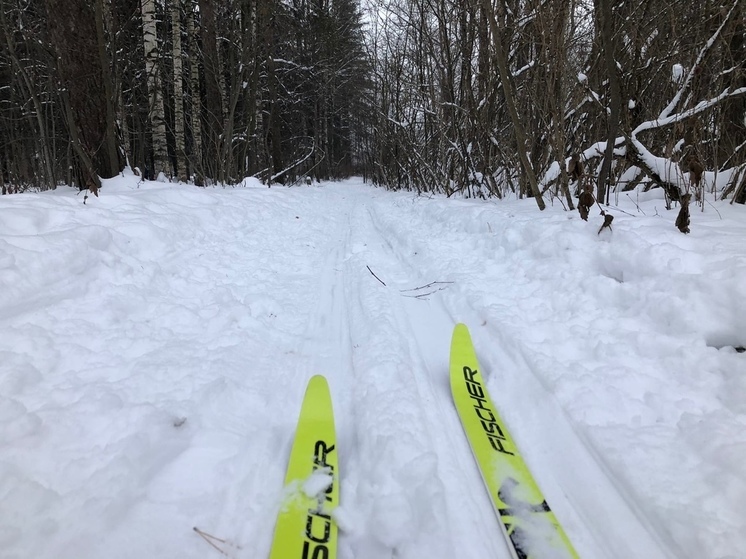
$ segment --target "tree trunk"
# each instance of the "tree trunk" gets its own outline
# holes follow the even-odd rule
[[[608,125],[607,143],[602,164],[598,175],[597,194],[597,201],[602,202],[607,201],[608,191],[607,186],[614,155],[615,142],[618,134],[621,109],[621,91],[615,57],[614,39],[615,35],[612,17],[612,0],[597,0],[598,16],[601,21],[601,31],[599,39],[601,43],[607,74],[610,103],[610,110],[607,121]]]
[[[242,53],[249,71],[245,96],[245,128],[244,132],[246,137],[245,148],[242,158],[242,163],[244,167],[244,174],[248,175],[256,171],[258,166],[256,142],[257,126],[257,118],[259,74],[259,66],[257,58],[257,17],[256,2],[252,0],[244,0],[242,7],[242,22],[244,26],[242,41]]]
[[[195,184],[201,187],[204,183],[204,176],[202,146],[202,100],[199,75],[199,53],[196,28],[195,27],[195,14],[193,0],[188,0],[187,23],[187,30],[189,50],[190,78],[190,102],[191,106],[190,121],[192,142],[190,152],[190,163]]]
[[[102,79],[104,91],[104,100],[106,111],[105,138],[109,168],[105,170],[107,176],[114,176],[118,174],[121,168],[116,133],[116,112],[114,100],[114,86],[111,71],[111,64],[107,51],[107,43],[105,29],[103,0],[95,0],[95,6],[96,34],[98,46],[98,54],[102,71]]]
[[[223,112],[222,95],[219,76],[221,69],[219,62],[217,40],[217,31],[215,13],[215,0],[199,0],[199,4],[202,28],[202,40],[204,71],[205,89],[206,127],[206,171],[211,178],[221,183],[224,179],[224,166],[220,157],[221,151],[221,141],[228,141],[223,135]]]
[[[546,44],[545,66],[550,67],[548,71],[550,90],[547,96],[549,118],[551,122],[551,135],[550,142],[554,157],[560,164],[559,187],[566,200],[569,211],[574,209],[573,199],[569,189],[567,169],[565,163],[566,142],[565,127],[565,104],[566,96],[564,84],[565,68],[565,62],[567,58],[566,32],[569,21],[569,13],[574,7],[566,0],[554,0],[548,5],[549,11],[543,15],[542,33]]]
[[[152,149],[153,156],[151,178],[155,180],[160,172],[170,176],[167,150],[165,114],[161,81],[160,56],[158,45],[157,28],[155,14],[155,0],[141,0],[141,5],[143,25],[143,41],[145,53],[145,60],[149,97],[149,118],[151,125]]]
[[[268,167],[267,184],[271,184],[272,181],[280,179],[283,168],[283,163],[279,114],[279,98],[275,62],[274,28],[275,24],[274,2],[270,0],[261,0],[260,5],[260,18],[264,29],[263,44],[266,56],[267,92],[266,102],[268,106],[268,119],[265,132],[265,148],[267,152],[269,163]]]
[[[183,79],[182,46],[181,39],[181,0],[172,0],[171,11],[171,16],[173,64],[174,96],[174,126],[175,148],[175,176],[181,181],[187,181],[185,169],[185,137]]]
[[[103,148],[106,144],[107,111],[106,90],[104,84],[104,73],[96,39],[97,35],[95,15],[85,0],[46,0],[49,35],[57,55],[57,69],[62,88],[61,97],[73,146],[83,175],[81,188],[88,188],[95,194],[100,186],[99,176],[110,176],[110,170],[117,168],[117,163],[110,161],[109,150]]]
[[[545,206],[533,168],[527,154],[527,137],[517,112],[511,79],[506,54],[502,44],[502,37],[499,31],[495,15],[490,0],[483,0],[485,11],[488,15],[498,69],[507,107],[513,128],[519,157],[533,195],[540,210],[544,210]]]

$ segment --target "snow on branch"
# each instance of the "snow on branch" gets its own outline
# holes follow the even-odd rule
[[[624,147],[616,147],[624,143],[625,139],[629,139],[635,150],[641,158],[643,165],[660,177],[665,182],[675,184],[680,187],[685,184],[683,176],[676,163],[664,158],[656,157],[637,139],[637,135],[645,131],[663,127],[682,121],[711,108],[726,99],[746,95],[746,86],[731,91],[726,90],[717,96],[699,103],[694,107],[676,114],[641,123],[631,133],[629,137],[621,136],[615,139],[615,155],[622,156],[626,153]],[[544,188],[557,179],[560,173],[560,167],[558,162],[553,162],[541,180],[540,187]],[[588,160],[602,155],[606,146],[605,140],[594,144],[582,152],[582,160]],[[569,162],[570,158],[565,158],[565,167]]]
[[[309,159],[313,154],[316,148],[314,140],[314,144],[311,147],[310,151],[303,158],[296,161],[284,169],[274,174],[270,179],[270,183],[274,181],[288,172],[292,169],[300,165]]]
[[[702,101],[692,108],[682,112],[670,116],[660,117],[654,120],[641,123],[632,133],[633,138],[642,131],[663,127],[686,119],[710,108],[727,98],[735,97],[746,94],[746,87],[741,87],[732,91],[726,90],[719,95],[706,101]]]
[[[522,74],[532,68],[536,65],[536,62],[537,61],[533,60],[528,63],[519,69],[518,69],[511,74],[515,78],[519,77]]]
[[[686,78],[678,91],[667,107],[661,113],[658,119],[665,119],[673,112],[680,101],[682,96],[687,89],[692,80],[696,70],[719,36],[724,28],[728,23],[736,8],[742,0],[734,0],[733,4],[723,21],[707,42],[700,52],[694,64],[688,73]]]
[[[592,145],[581,153],[580,158],[582,161],[586,161],[603,156],[607,143],[606,141],[599,141]],[[547,171],[543,176],[539,184],[541,189],[548,187],[551,183],[559,178],[561,171],[559,162],[555,161],[549,166]],[[620,157],[625,155],[626,151],[624,145],[625,137],[617,137],[615,141],[614,155]],[[564,161],[565,168],[566,170],[572,157],[567,157]]]

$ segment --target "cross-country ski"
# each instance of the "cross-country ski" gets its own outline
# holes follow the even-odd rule
[[[332,404],[328,384],[323,376],[315,375],[309,382],[300,412],[298,423],[285,477],[285,495],[277,518],[270,559],[335,559],[337,555],[337,526],[331,514],[339,503],[339,466]]]
[[[450,358],[450,382],[454,401],[474,456],[498,517],[510,550],[515,559],[577,559],[577,554],[529,470],[490,397],[483,379],[467,327],[459,323],[454,329]]]

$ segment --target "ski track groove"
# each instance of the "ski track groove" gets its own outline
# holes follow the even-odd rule
[[[506,354],[507,345],[515,340],[508,340],[500,327],[493,325],[487,325],[491,332],[489,343],[479,340],[484,336],[478,328],[475,337],[475,344],[482,369],[487,365],[487,371],[491,370],[503,375],[500,364],[514,366],[515,370],[526,371],[530,373],[534,383],[539,385],[541,396],[557,409],[558,419],[566,424],[565,433],[571,434],[576,447],[580,447],[585,454],[581,459],[570,459],[566,456],[562,456],[562,462],[572,471],[573,465],[583,464],[583,471],[587,473],[593,472],[592,477],[607,485],[605,493],[617,495],[614,509],[617,515],[624,511],[638,522],[637,535],[650,540],[644,544],[648,553],[656,553],[644,559],[665,558],[670,559],[677,555],[674,551],[679,547],[666,536],[651,531],[645,515],[629,499],[626,493],[602,461],[598,460],[597,454],[586,439],[577,433],[572,422],[525,359],[495,358],[495,354]],[[579,552],[582,557],[635,557],[635,545],[628,546],[625,542],[619,541],[621,549],[615,549],[606,542],[599,540],[600,536],[588,532],[582,527],[589,526],[587,505],[593,504],[579,502],[573,499],[572,493],[568,494],[562,489],[561,480],[579,475],[574,473],[569,475],[555,476],[551,483],[539,483],[553,508],[573,541],[573,531],[568,527],[576,527],[584,545]],[[390,238],[401,241],[403,232],[396,225],[402,220],[389,216],[386,226],[377,224],[377,229],[385,244],[401,263],[409,264],[401,249],[395,248]],[[469,314],[479,318],[479,322],[485,323],[480,311],[469,302],[469,297],[460,290],[459,286],[451,285],[449,291],[450,299],[454,298],[453,293],[459,294],[460,318],[452,322],[465,321]],[[437,300],[445,313],[452,318],[456,315],[439,291],[430,297]],[[483,348],[495,346],[494,339],[503,339],[502,344],[497,344],[497,349],[487,353]],[[524,455],[537,449],[528,448],[518,440],[518,447],[523,450]],[[434,279],[430,278],[421,280],[423,285]],[[615,520],[611,519],[607,522],[612,526]],[[411,231],[412,226],[409,222],[407,231]],[[494,513],[490,504],[490,512],[494,518]],[[491,394],[497,403],[500,399]],[[432,234],[429,238],[436,238],[437,234]],[[606,507],[602,507],[603,513],[607,513]],[[488,375],[488,384],[493,375]],[[515,410],[511,410],[512,415],[516,415]],[[481,482],[477,470],[476,477]],[[523,350],[522,345],[514,344]],[[505,407],[498,404],[498,409]],[[577,547],[578,538],[574,542]]]
[[[376,468],[391,451],[390,447],[417,441],[415,454],[422,451],[420,442],[429,436],[424,428],[413,431],[410,422],[422,417],[422,397],[411,391],[413,384],[401,376],[412,376],[409,354],[402,354],[402,344],[394,341],[400,338],[391,304],[386,295],[382,297],[380,289],[384,289],[365,267],[375,253],[363,206],[348,207],[348,220],[351,232],[354,224],[354,242],[348,248],[348,256],[345,260],[346,300],[352,302],[348,307],[353,359],[352,373],[354,377],[353,401],[358,402],[376,402],[379,412],[386,409],[376,422],[368,413],[360,419],[354,412],[350,435],[342,434],[341,439],[349,439],[354,449],[343,472],[343,494],[347,495],[348,508],[358,508],[367,512],[369,521],[385,529],[388,515],[381,507],[391,500],[385,497],[410,474],[411,468],[427,470],[432,459],[422,455],[415,463],[386,465],[384,469]],[[386,555],[398,557],[414,557],[411,550],[399,549],[398,534],[361,535],[355,525],[357,511],[344,511],[353,526],[350,535],[344,530],[345,518],[341,521],[340,557],[380,557]],[[415,498],[424,491],[430,495],[429,502],[443,494],[442,483],[439,494],[432,494],[433,481],[425,485],[418,481],[411,492],[394,491],[391,512],[414,529],[427,530],[420,518],[412,517],[410,507],[422,506],[422,499]],[[384,363],[372,363],[364,350],[367,344],[385,344],[387,352],[378,352]],[[437,526],[442,545],[450,546],[450,540],[442,535],[446,526]],[[381,383],[379,375],[392,375],[390,383]],[[386,441],[384,449],[376,449],[377,441]],[[396,498],[415,499],[407,504]],[[400,436],[392,436],[392,430],[400,431]]]
[[[613,473],[606,459],[601,455],[585,433],[577,428],[577,424],[560,406],[556,404],[571,433],[587,454],[587,458],[591,460],[620,501],[634,518],[638,520],[641,529],[659,549],[660,556],[669,559],[684,556],[685,552],[675,540],[667,533],[659,533],[648,528],[653,524],[644,511],[635,501],[626,487],[626,482],[617,478]],[[502,339],[501,348],[514,347],[513,355],[509,355],[509,361],[516,363],[518,367],[531,373],[531,377],[538,383],[544,386],[543,382],[535,373],[530,363],[530,357],[524,345],[514,343],[503,327],[492,324],[487,327],[492,332],[491,339]],[[584,525],[590,525],[592,520],[599,521],[588,514],[589,507],[579,502],[574,504],[575,511],[583,519],[588,521]],[[607,553],[613,556],[614,551],[596,538],[596,542],[602,547],[606,548]],[[510,353],[503,349],[504,353]]]
[[[431,340],[421,329],[414,326],[417,322],[430,323],[456,323],[437,293],[432,295],[432,300],[408,298],[401,294],[401,289],[410,284],[423,285],[431,281],[421,277],[419,273],[389,239],[380,225],[372,205],[366,206],[367,219],[378,242],[384,249],[382,253],[390,262],[389,268],[406,271],[403,275],[388,285],[388,303],[393,311],[399,332],[406,341],[408,355],[417,359],[411,359],[410,374],[422,404],[421,409],[432,429],[429,443],[439,458],[437,466],[440,479],[446,480],[449,488],[442,496],[447,502],[468,501],[471,506],[458,503],[454,508],[461,510],[479,510],[484,512],[468,519],[450,516],[447,526],[455,526],[450,531],[449,541],[457,542],[468,533],[467,527],[478,530],[478,536],[486,549],[477,556],[487,553],[490,557],[511,558],[503,538],[488,495],[485,489],[452,400],[449,378],[450,327],[441,341]],[[425,356],[436,352],[435,359],[428,360]]]

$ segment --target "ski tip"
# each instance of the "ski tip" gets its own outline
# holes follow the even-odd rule
[[[309,379],[306,390],[307,393],[330,393],[330,389],[329,384],[325,376],[319,374],[315,374]]]
[[[463,323],[457,323],[454,328],[453,335],[454,338],[458,336],[465,336],[463,335],[469,336],[469,331],[467,326]]]

